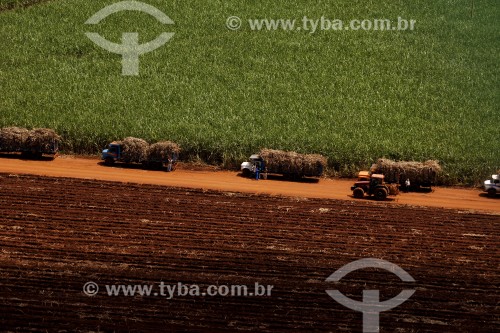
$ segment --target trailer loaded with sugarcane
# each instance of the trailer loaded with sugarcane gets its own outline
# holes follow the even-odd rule
[[[384,174],[386,183],[395,183],[406,188],[408,183],[412,189],[417,189],[421,187],[430,187],[436,184],[437,177],[442,169],[438,162],[434,160],[429,160],[424,162],[404,161],[395,161],[387,159],[379,159],[370,169],[370,174]]]
[[[18,127],[8,127],[0,129],[0,152],[5,153],[21,153],[24,157],[39,158],[45,155],[51,155],[53,158],[58,152],[61,139],[59,135],[52,129],[41,128],[37,128],[30,130]]]
[[[259,178],[260,174],[264,179],[269,174],[279,174],[291,179],[299,179],[303,177],[321,177],[327,162],[326,158],[317,154],[301,154],[294,152],[289,152],[280,150],[262,149],[259,153],[250,156],[250,160],[241,164],[241,171],[243,176]]]

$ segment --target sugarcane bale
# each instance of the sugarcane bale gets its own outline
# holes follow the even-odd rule
[[[262,149],[259,154],[264,160],[266,164],[266,168],[273,172],[287,174],[291,174],[298,171],[295,164],[296,156],[296,152],[287,152],[280,150],[266,149]]]
[[[437,174],[442,171],[438,161],[433,160],[429,160],[425,162],[405,161],[398,161],[398,162],[391,160],[382,158],[377,161],[376,166],[372,166],[372,172],[376,173],[380,173],[385,176],[385,180],[389,183],[394,183],[398,182],[402,184],[409,178],[411,184],[417,185],[424,184],[431,184],[435,181]]]
[[[302,175],[320,175],[327,163],[326,158],[318,154],[301,154],[291,151],[286,151],[270,149],[261,149],[259,154],[265,161],[267,169],[274,173]]]
[[[147,160],[147,156],[149,145],[145,140],[139,138],[131,137],[127,137],[121,141],[117,141],[116,144],[120,145],[122,150],[122,160],[129,163],[132,162],[139,162],[137,163],[143,162]]]
[[[302,160],[302,166],[304,174],[309,174],[313,175],[317,174],[319,170],[322,172],[326,166],[327,164],[327,159],[323,156],[319,154],[307,154],[305,155],[299,155]]]
[[[55,145],[59,143],[61,139],[60,137],[54,130],[45,128],[36,128],[29,131],[27,138],[25,142],[25,149],[28,150],[40,152],[52,152],[56,146]]]
[[[173,142],[169,141],[161,141],[150,145],[147,151],[147,158],[149,162],[165,161],[169,159],[172,159],[174,155],[178,155],[181,150],[179,145]]]
[[[396,162],[391,160],[382,158],[378,160],[376,164],[372,165],[370,172],[374,173],[383,174],[387,183],[395,183],[399,182],[401,170]]]
[[[29,132],[27,129],[18,127],[8,127],[0,129],[0,150],[13,152],[20,151],[24,148],[26,140],[28,137]]]
[[[437,174],[441,173],[442,172],[442,168],[438,161],[436,160],[428,160],[424,162],[425,167],[430,170],[431,170]]]

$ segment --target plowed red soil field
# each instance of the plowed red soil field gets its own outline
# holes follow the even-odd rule
[[[380,315],[380,332],[498,332],[500,328],[499,304],[500,270],[500,216],[442,209],[410,207],[404,205],[354,200],[305,199],[178,188],[152,185],[126,184],[89,180],[0,174],[0,331],[66,332],[230,332],[243,331],[266,332],[361,332],[362,315],[335,302],[324,290],[337,289],[349,297],[361,301],[363,289],[379,289],[382,301],[391,298],[404,289],[415,289],[414,295],[403,304]],[[160,295],[108,296],[106,285],[157,285],[162,282],[167,285],[198,285],[204,288],[210,285],[274,285],[271,296],[176,296],[171,299]],[[392,273],[378,269],[365,269],[350,273],[337,284],[324,282],[327,277],[345,264],[363,258],[384,259],[400,266],[414,278],[416,282],[402,282]],[[94,297],[85,295],[82,288],[89,280],[97,283],[100,289]]]

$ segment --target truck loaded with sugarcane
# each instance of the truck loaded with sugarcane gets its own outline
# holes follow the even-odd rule
[[[7,127],[0,129],[0,152],[5,153],[21,153],[24,157],[39,158],[45,155],[51,155],[53,158],[58,152],[61,139],[59,135],[52,129],[41,128],[37,128],[30,130],[18,127]]]
[[[136,163],[142,164],[144,167],[160,169],[164,167],[169,171],[174,171],[179,157],[180,149],[179,145],[170,141],[164,141],[155,143],[150,145],[145,140],[132,137],[128,137],[120,141],[115,141],[109,144],[107,149],[103,149],[101,158],[104,162],[104,164],[110,166],[117,162],[129,164]]]
[[[254,177],[259,180],[260,176],[265,179],[268,174],[279,174],[291,179],[299,179],[303,177],[321,177],[327,162],[326,158],[317,154],[301,154],[294,152],[289,152],[280,150],[262,149],[258,154],[251,155],[249,161],[242,163],[240,168],[243,176],[248,177]]]

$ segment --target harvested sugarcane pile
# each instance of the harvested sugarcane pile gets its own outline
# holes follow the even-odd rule
[[[327,162],[326,158],[318,154],[301,154],[294,152],[289,152],[278,150],[266,149],[262,149],[259,154],[264,160],[266,164],[266,168],[274,173],[278,173],[294,175],[318,176],[322,174],[323,170],[326,166]]]
[[[132,137],[128,137],[120,141],[114,142],[122,147],[122,155],[125,162],[142,162],[147,160],[147,157],[149,145],[145,140],[137,138]]]
[[[37,129],[29,130],[27,138],[25,142],[25,149],[28,150],[43,152],[50,152],[55,148],[54,144],[59,144],[61,139],[59,135],[55,131],[51,129],[41,128],[35,128]]]
[[[160,142],[157,142],[148,147],[147,156],[148,161],[166,161],[173,158],[174,156],[178,156],[181,150],[178,144],[170,141],[164,141]]]
[[[434,160],[429,160],[425,162],[403,161],[396,162],[388,159],[379,159],[376,164],[372,165],[371,172],[374,173],[384,174],[386,182],[391,183],[398,183],[403,184],[408,178],[412,185],[419,185],[434,184],[437,176],[442,170],[438,162]]]
[[[39,154],[43,153],[52,154],[56,152],[61,139],[59,135],[53,129],[39,128],[29,130],[17,127],[0,128],[0,150],[4,152],[12,152],[35,153]]]
[[[6,128],[0,128],[0,150],[4,151],[13,152],[18,152],[23,150],[25,146],[26,139],[28,138],[29,132],[26,128],[12,127],[8,127]]]

